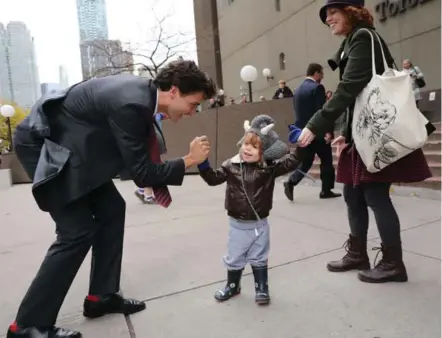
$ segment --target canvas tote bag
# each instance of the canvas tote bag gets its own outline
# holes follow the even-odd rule
[[[391,69],[387,64],[382,44],[378,34],[374,32],[381,48],[385,72],[381,75],[376,74],[374,40],[373,33],[367,29],[360,29],[368,32],[371,36],[372,48],[372,78],[356,99],[353,116],[352,132],[356,148],[369,173],[377,172],[423,146],[427,140],[428,136],[425,126],[428,121],[417,108],[412,87],[412,81],[410,76],[404,72]]]

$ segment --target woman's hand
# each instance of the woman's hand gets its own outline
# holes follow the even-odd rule
[[[337,146],[336,154],[338,158],[339,158],[342,152],[348,145],[348,143],[345,143],[345,138],[344,136],[340,136],[333,140],[332,145],[332,146],[335,145]]]
[[[300,138],[299,136],[298,142],[300,147],[305,147],[309,145],[315,138],[316,137],[308,128],[304,128],[301,133]]]
[[[334,136],[333,137],[333,133],[332,133],[328,132],[330,133],[326,133],[324,139],[328,145],[331,141],[332,141]]]

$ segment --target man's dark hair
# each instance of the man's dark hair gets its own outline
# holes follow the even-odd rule
[[[308,76],[312,76],[316,74],[317,72],[322,73],[323,69],[323,68],[320,64],[316,63],[312,63],[308,66],[306,75]]]
[[[155,78],[154,83],[161,91],[168,91],[172,86],[176,86],[183,95],[187,95],[202,92],[206,100],[216,95],[216,86],[211,78],[203,71],[198,67],[194,61],[182,60],[178,60],[169,63],[163,68],[160,71]]]

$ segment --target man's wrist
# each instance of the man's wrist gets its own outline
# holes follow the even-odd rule
[[[190,168],[196,165],[197,163],[192,157],[190,154],[183,156],[182,158],[184,162],[185,166],[186,169]]]

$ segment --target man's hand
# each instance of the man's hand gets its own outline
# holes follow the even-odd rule
[[[207,136],[196,137],[190,144],[189,149],[189,154],[183,158],[185,162],[186,168],[188,168],[199,164],[205,161],[208,157],[210,149],[210,145]]]

